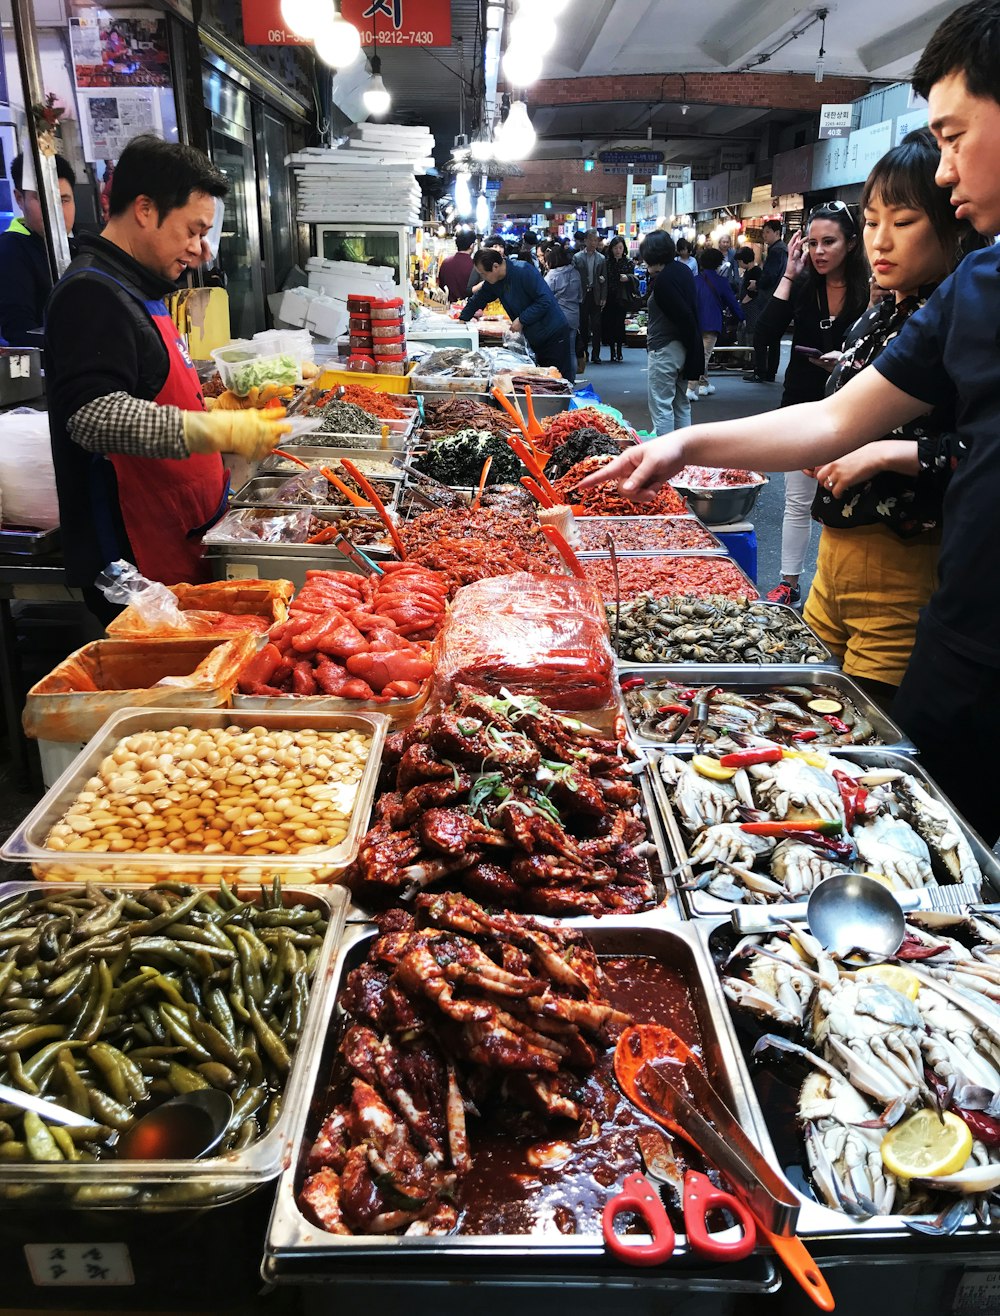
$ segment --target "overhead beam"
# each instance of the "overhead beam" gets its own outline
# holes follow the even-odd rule
[[[616,0],[591,0],[587,5],[575,6],[571,21],[561,24],[558,64],[576,73],[581,71],[612,12],[615,7]],[[554,63],[554,59],[546,62]]]
[[[865,77],[829,77],[818,85],[812,74],[770,73],[686,73],[682,85],[676,72],[576,78],[547,79],[537,82],[528,92],[529,106],[571,107],[576,105],[631,101],[659,104],[666,98],[675,103],[685,97],[682,88],[686,85],[686,99],[690,105],[728,105],[742,108],[789,109],[806,114],[819,111],[823,103],[831,101],[846,102],[863,96],[871,90],[872,79]]]
[[[764,3],[739,6],[735,12],[729,8],[725,17],[710,28],[697,47],[721,66],[727,68],[756,53],[772,38],[776,41],[795,20],[820,6],[797,0],[764,0]]]
[[[956,5],[945,0],[925,14],[886,33],[859,49],[858,54],[865,69],[872,70],[879,69],[918,54],[926,45],[938,25],[955,10]]]

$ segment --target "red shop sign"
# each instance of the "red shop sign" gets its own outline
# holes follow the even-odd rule
[[[446,47],[451,45],[451,13],[450,0],[340,0],[343,17],[359,29],[363,45],[367,47],[374,45],[376,33],[379,45],[403,46]],[[310,44],[286,29],[281,13],[281,0],[242,0],[244,41],[248,45],[295,45]]]

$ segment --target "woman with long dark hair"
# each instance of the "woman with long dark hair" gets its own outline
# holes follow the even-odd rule
[[[856,223],[845,203],[836,201],[819,205],[810,212],[803,231],[795,234],[790,242],[785,272],[758,321],[757,332],[779,340],[794,318],[791,358],[784,379],[781,407],[821,400],[834,362],[849,328],[867,307],[870,294],[868,265]],[[804,568],[812,524],[811,511],[816,482],[802,471],[785,474],[785,504],[782,528],[781,583],[767,595],[770,601],[794,605],[800,600],[799,577]]]
[[[637,295],[638,289],[634,263],[628,256],[624,238],[619,235],[612,238],[607,247],[606,256],[608,295],[602,315],[603,337],[610,347],[611,362],[621,362],[625,338],[625,323],[627,310],[633,296]]]
[[[816,574],[805,608],[806,620],[840,659],[845,670],[887,703],[902,679],[913,646],[918,616],[936,587],[942,501],[952,471],[940,441],[955,427],[951,406],[940,407],[888,436],[816,469],[817,487],[812,512],[822,525]],[[965,220],[957,220],[947,192],[934,183],[941,153],[929,129],[912,132],[876,164],[862,193],[863,238],[877,285],[887,295],[850,329],[844,357],[834,370],[831,389],[836,391],[872,362],[971,248],[988,245]]]

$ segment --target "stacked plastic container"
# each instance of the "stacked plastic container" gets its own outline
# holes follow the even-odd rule
[[[370,302],[371,328],[376,367],[379,374],[405,375],[407,367],[407,347],[405,334],[404,305],[401,298],[374,299]]]
[[[350,347],[349,369],[370,373],[376,371],[376,361],[373,348],[372,317],[372,298],[356,295],[348,298]]]

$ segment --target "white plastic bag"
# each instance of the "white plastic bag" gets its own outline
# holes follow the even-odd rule
[[[176,596],[166,585],[144,578],[135,565],[124,560],[117,560],[102,571],[94,583],[110,603],[126,607],[131,606],[138,612],[149,629],[169,629],[182,632],[194,629],[192,622],[180,607]]]
[[[23,526],[47,530],[59,525],[58,501],[51,452],[48,417],[46,413],[26,408],[18,408],[0,415],[0,482],[3,522],[7,526]]]

